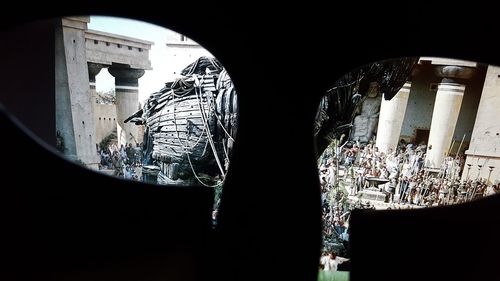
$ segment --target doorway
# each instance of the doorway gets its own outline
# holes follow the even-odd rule
[[[415,142],[417,145],[423,143],[427,144],[429,136],[430,130],[428,129],[416,129],[415,132]]]

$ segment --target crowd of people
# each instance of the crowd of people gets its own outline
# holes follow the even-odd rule
[[[467,176],[462,181],[462,174],[464,170],[465,159],[463,155],[447,156],[440,169],[426,169],[424,164],[426,149],[426,144],[408,144],[401,141],[395,151],[382,152],[372,143],[361,145],[357,142],[347,142],[340,146],[334,143],[325,150],[319,161],[323,216],[323,259],[330,255],[337,256],[349,257],[349,230],[348,221],[350,212],[356,208],[368,208],[375,209],[374,203],[369,200],[362,200],[360,195],[364,190],[373,189],[384,195],[383,206],[387,209],[400,209],[438,206],[461,203],[500,192],[500,184],[493,184],[482,178],[471,179]],[[382,179],[384,183],[376,186],[370,186],[369,178]]]
[[[388,203],[405,203],[424,206],[445,205],[465,202],[495,193],[500,192],[500,185],[488,183],[486,179],[482,178],[473,179],[469,178],[461,180],[464,167],[464,155],[453,156],[447,156],[440,170],[424,169],[426,145],[402,144],[394,151],[390,151],[386,154],[380,151],[372,143],[361,147],[355,143],[351,145],[347,144],[337,149],[337,153],[327,152],[320,167],[321,174],[320,179],[324,196],[331,190],[333,186],[344,185],[349,195],[355,195],[369,187],[368,178],[386,179],[387,183],[381,185],[380,190],[388,195]]]
[[[142,145],[138,144],[134,147],[130,142],[128,145],[121,145],[119,149],[115,143],[112,143],[107,146],[98,150],[100,157],[99,170],[113,170],[113,175],[127,179],[134,180],[140,180],[140,170],[142,166]]]

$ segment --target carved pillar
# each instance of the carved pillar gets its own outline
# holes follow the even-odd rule
[[[115,77],[116,108],[117,116],[117,131],[118,141],[120,145],[126,145],[130,143],[134,144],[139,141],[138,128],[134,123],[124,123],[124,120],[135,113],[139,109],[138,92],[138,79],[144,75],[145,70],[141,69],[133,69],[126,65],[113,64],[108,70],[111,75]]]
[[[436,68],[437,75],[444,78],[438,86],[435,100],[426,155],[425,166],[429,168],[440,168],[449,149],[452,141],[461,106],[464,93],[466,88],[465,81],[472,76],[474,69],[469,67],[453,66],[440,66]]]
[[[376,144],[380,151],[387,153],[391,148],[394,152],[398,143],[405,115],[411,86],[411,82],[406,82],[402,88],[398,92],[391,100],[382,99],[378,124]]]

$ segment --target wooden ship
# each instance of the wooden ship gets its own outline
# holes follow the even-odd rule
[[[150,96],[142,109],[128,118],[124,122],[133,122],[137,125],[145,125],[143,153],[143,180],[152,183],[171,185],[197,185],[214,186],[222,183],[226,174],[237,128],[237,95],[233,84],[227,72],[215,58],[201,57],[181,71],[182,78],[166,83],[165,87]]]

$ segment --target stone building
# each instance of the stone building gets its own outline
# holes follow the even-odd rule
[[[472,178],[481,178],[488,179],[494,183],[500,181],[500,124],[499,120],[500,106],[500,67],[494,66],[488,66],[474,125],[471,140],[469,147],[465,152],[467,156],[466,161],[466,170],[470,169],[468,177]],[[463,179],[468,173],[463,172]]]
[[[90,17],[66,17],[61,19],[56,29],[55,36],[56,102],[56,133],[62,138],[64,145],[63,153],[70,159],[81,162],[90,168],[96,168],[99,161],[95,146],[116,126],[119,145],[139,142],[142,137],[136,125],[122,122],[128,117],[137,111],[139,107],[138,92],[138,82],[146,70],[152,69],[148,54],[153,42],[88,29],[87,25],[90,21]],[[96,105],[95,78],[102,68],[108,68],[109,73],[115,77],[116,106]]]
[[[190,63],[194,61],[198,58],[203,56],[210,57],[214,57],[211,53],[196,42],[189,38],[184,35],[173,32],[171,32],[167,38],[166,46],[167,48],[167,55],[166,60],[168,62],[167,70],[165,74],[166,76],[166,81],[172,81],[176,78],[181,77],[180,72],[183,69]]]
[[[376,143],[380,150],[386,152],[395,148],[401,139],[418,144],[423,143],[427,145],[426,158],[424,164],[427,169],[439,169],[447,155],[455,156],[457,152],[465,153],[467,165],[461,178],[484,178],[494,182],[500,180],[500,124],[496,121],[500,105],[500,84],[497,80],[500,75],[500,68],[479,63],[458,60],[427,57],[421,57],[409,80],[393,99],[389,101],[383,100],[381,104]]]

